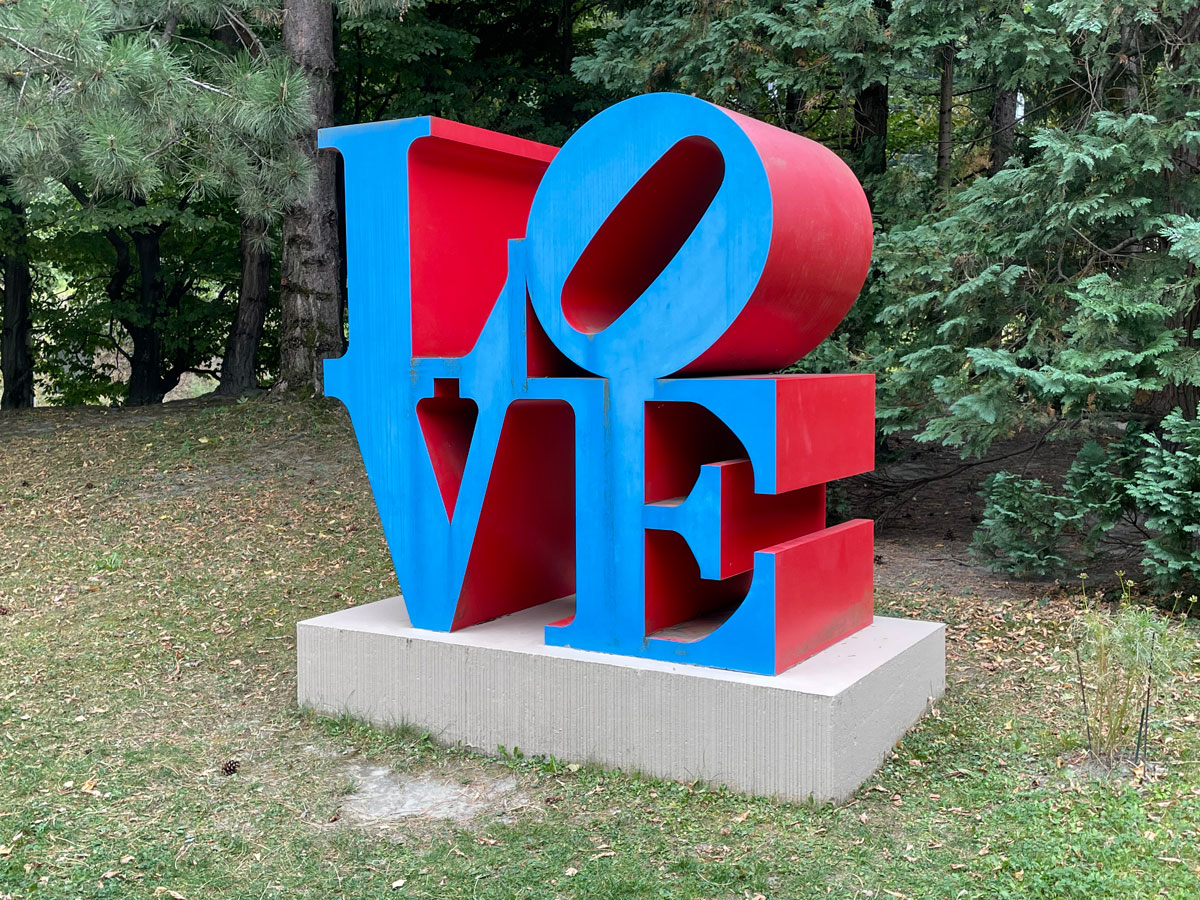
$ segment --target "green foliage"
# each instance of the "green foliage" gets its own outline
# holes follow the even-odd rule
[[[308,122],[307,85],[279,56],[251,59],[245,51],[231,54],[208,35],[213,10],[203,3],[173,7],[174,31],[168,35],[161,6],[50,0],[40,4],[6,4],[0,12],[0,78],[5,86],[0,98],[6,128],[0,129],[0,170],[19,175],[30,196],[39,195],[48,179],[75,179],[93,199],[110,195],[150,200],[169,187],[178,197],[219,193],[241,199],[244,193],[278,197],[273,214],[303,183],[304,167],[285,139]]]
[[[872,296],[880,305],[877,322],[894,330],[897,338],[881,349],[875,365],[893,374],[882,385],[880,401],[884,429],[917,428],[922,439],[960,447],[967,453],[984,454],[993,440],[1021,431],[1043,429],[1062,416],[1074,424],[1128,408],[1137,398],[1182,385],[1200,384],[1200,358],[1183,317],[1195,306],[1200,277],[1162,228],[1170,220],[1174,235],[1191,233],[1196,221],[1172,212],[1179,204],[1200,200],[1195,182],[1165,191],[1162,174],[1187,130],[1200,128],[1200,114],[1168,125],[1141,113],[1122,118],[1098,112],[1074,135],[1047,128],[1033,137],[1039,159],[1028,165],[1010,167],[959,192],[939,217],[890,232],[879,240]]]
[[[1017,576],[1061,575],[1084,566],[1099,544],[1119,522],[1136,520],[1137,506],[1128,489],[1138,458],[1142,435],[1139,427],[1129,426],[1121,439],[1104,448],[1092,440],[1082,447],[1067,472],[1061,489],[1007,472],[999,472],[986,479],[981,493],[985,499],[984,510],[972,544],[972,552],[991,566]]]
[[[593,5],[582,1],[548,4],[537,0],[420,0],[409,5],[401,19],[350,12],[341,24],[337,94],[342,98],[340,121],[356,122],[424,115],[433,115],[560,145],[577,127],[613,100],[608,91],[584,84],[570,70],[575,53],[588,51],[595,29]]]
[[[986,501],[981,524],[976,532],[972,547],[976,554],[1018,576],[1043,576],[1068,568],[1062,545],[1064,534],[1077,517],[1071,501],[1038,479],[1026,479],[1001,471],[985,480],[984,493]]]
[[[577,59],[573,69],[583,80],[625,93],[660,90],[676,90],[697,95],[787,128],[848,145],[849,106],[856,91],[887,78],[894,67],[893,50],[886,33],[886,13],[880,3],[864,0],[837,3],[748,0],[699,4],[678,0],[655,0],[634,5],[610,26],[591,54]]]
[[[118,549],[114,549],[108,553],[98,558],[95,563],[94,568],[98,570],[115,571],[121,568],[124,558]]]
[[[864,90],[873,83],[887,83],[887,169],[865,177],[877,225],[874,261],[864,292],[836,335],[800,365],[805,371],[873,371],[878,376],[877,416],[883,434],[903,431],[981,458],[1001,439],[1074,436],[1114,446],[1103,467],[1118,479],[1110,486],[1087,478],[1087,459],[1106,452],[1090,446],[1061,486],[1001,474],[989,481],[989,502],[976,550],[1011,571],[1043,575],[1085,559],[1118,519],[1153,515],[1162,535],[1147,545],[1147,568],[1164,587],[1195,570],[1183,476],[1151,469],[1152,443],[1122,439],[1122,421],[1157,423],[1174,406],[1193,418],[1200,385],[1200,146],[1200,12],[1188,0],[991,0],[987,2],[750,0],[697,4],[668,0],[629,4],[574,70],[587,80],[626,92],[669,88],[695,93],[823,141],[865,172],[854,128]],[[950,188],[940,190],[935,179],[939,86],[947,47],[954,59]],[[1017,93],[1010,148],[1000,156],[996,115],[1003,90]],[[1146,488],[1125,490],[1134,470],[1166,479],[1161,500]],[[1163,518],[1166,508],[1180,510],[1181,525]]]
[[[1141,561],[1152,586],[1163,593],[1197,584],[1200,567],[1200,422],[1185,419],[1177,408],[1162,421],[1162,435],[1130,425],[1121,439],[1104,448],[1094,441],[1086,443],[1068,470],[1061,489],[1003,471],[991,476],[984,483],[985,508],[971,549],[992,567],[1020,576],[1062,575],[1086,566],[1098,546],[1120,523],[1139,524],[1147,557]]]
[[[37,365],[44,399],[70,403],[120,399],[128,395],[130,374],[144,373],[135,402],[151,402],[171,389],[185,371],[204,371],[220,354],[232,315],[239,272],[238,223],[241,214],[275,222],[308,181],[308,162],[295,148],[291,137],[310,124],[307,83],[257,30],[270,9],[248,3],[123,4],[101,0],[50,0],[0,6],[0,170],[15,182],[28,213],[36,286]]]
[[[35,310],[35,323],[43,350],[36,361],[44,401],[68,405],[120,401],[126,397],[131,348],[122,322],[142,322],[137,293],[129,289],[114,299],[107,290],[115,263],[114,249],[95,220],[136,223],[140,218],[138,208],[127,202],[113,201],[103,212],[89,210],[60,198],[60,204],[38,207],[42,215],[57,213],[60,218],[39,228],[40,242],[38,262],[43,274],[42,287]],[[233,290],[240,267],[237,222],[228,203],[219,198],[201,200],[174,214],[160,242],[165,301],[157,317],[164,360],[188,362],[190,371],[205,373],[210,360],[220,357],[233,314]]]
[[[1148,555],[1141,563],[1157,588],[1168,589],[1183,583],[1200,581],[1200,421],[1185,419],[1176,409],[1164,419],[1162,437],[1152,434],[1145,435],[1147,448],[1140,468],[1127,487],[1128,494],[1147,515],[1146,524],[1156,535],[1144,543]]]

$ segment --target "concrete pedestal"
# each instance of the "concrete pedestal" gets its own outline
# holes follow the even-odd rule
[[[500,746],[575,762],[593,762],[675,780],[704,780],[743,792],[792,800],[840,801],[855,791],[945,687],[944,625],[876,616],[872,625],[774,678],[546,646],[542,641],[542,626],[571,614],[570,600],[557,601],[451,634],[412,629],[402,598],[396,597],[298,623],[298,697],[301,705],[329,715],[349,714],[379,725],[412,724],[438,739],[494,754]]]

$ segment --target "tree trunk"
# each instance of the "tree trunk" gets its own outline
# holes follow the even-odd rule
[[[559,72],[569,76],[574,55],[574,21],[575,17],[573,8],[574,0],[560,0],[560,7],[558,16],[559,36]]]
[[[24,208],[7,194],[3,200],[4,211],[9,218],[4,239],[3,272],[3,303],[0,333],[0,375],[3,381],[3,392],[0,396],[0,409],[28,408],[34,405],[34,388],[32,342],[32,280],[26,243]]]
[[[133,351],[130,359],[131,371],[127,403],[132,407],[160,403],[169,388],[164,385],[162,375],[162,339],[159,330],[163,284],[160,247],[160,232],[156,230],[134,232],[132,236],[137,259],[140,278],[136,316],[123,322],[133,341]]]
[[[992,108],[990,119],[991,132],[989,174],[994,175],[1001,170],[1012,154],[1017,104],[1017,91],[1002,89],[997,91]]]
[[[947,45],[942,52],[942,63],[938,126],[938,138],[936,171],[937,185],[943,190],[949,189],[952,180],[951,161],[954,65],[956,52],[952,45]]]
[[[1122,93],[1124,109],[1128,112],[1135,112],[1140,106],[1142,65],[1141,56],[1141,39],[1140,26],[1132,21],[1121,26],[1122,57],[1124,61],[1125,77]]]
[[[1164,414],[1178,406],[1185,418],[1196,419],[1200,414],[1200,384],[1188,382],[1168,384],[1162,391],[1161,405]],[[1194,303],[1190,309],[1180,314],[1172,324],[1183,331],[1184,337],[1181,343],[1190,349],[1200,348],[1200,342],[1194,336],[1200,329],[1200,289],[1193,293]]]
[[[240,254],[242,266],[238,305],[227,341],[221,367],[221,375],[216,394],[226,396],[241,396],[259,388],[257,358],[270,298],[272,251],[268,242],[269,226],[262,217],[242,215],[240,219]],[[246,29],[239,29],[231,20],[212,29],[212,37],[222,42],[235,53],[244,48],[252,58],[260,58],[265,51],[257,34]]]
[[[308,191],[283,217],[281,300],[282,323],[280,388],[323,394],[323,360],[343,354],[345,345],[342,323],[342,272],[337,209],[336,161],[331,154],[317,154],[315,128],[297,136],[297,148],[311,160],[315,175]],[[333,4],[325,0],[285,0],[282,35],[285,52],[306,75],[311,93],[316,128],[332,125],[334,108]]]
[[[887,152],[888,88],[887,83],[875,83],[868,86],[855,96],[853,107],[853,127],[851,137],[851,152],[859,161],[859,169],[864,176],[882,174],[886,171]]]
[[[242,269],[238,306],[222,363],[221,380],[216,393],[228,396],[244,395],[258,388],[257,356],[270,299],[271,251],[268,242],[268,223],[261,218],[244,216],[241,221],[241,247]]]

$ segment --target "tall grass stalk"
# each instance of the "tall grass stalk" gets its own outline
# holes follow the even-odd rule
[[[1111,765],[1123,752],[1134,749],[1135,759],[1142,757],[1149,740],[1150,709],[1154,686],[1168,682],[1189,660],[1189,646],[1178,628],[1161,615],[1132,601],[1135,584],[1119,572],[1121,599],[1115,610],[1101,609],[1099,596],[1094,604],[1088,604],[1073,624],[1072,630],[1088,749],[1098,759]]]

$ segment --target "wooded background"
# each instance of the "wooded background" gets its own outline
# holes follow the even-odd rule
[[[556,144],[612,101],[647,90],[682,90],[808,136],[836,150],[864,181],[875,214],[876,252],[866,288],[845,324],[800,369],[877,373],[880,440],[902,434],[984,458],[998,440],[1027,435],[1032,443],[1069,439],[1078,457],[1060,484],[1003,472],[990,478],[976,549],[983,559],[1017,574],[1067,573],[1118,532],[1143,544],[1145,572],[1161,592],[1185,586],[1200,572],[1200,221],[1200,5],[1188,0],[825,0],[653,0],[641,2],[499,0],[150,2],[11,0],[0,7],[0,247],[3,283],[3,405],[160,402],[188,373],[217,377],[219,392],[235,395],[263,387],[321,392],[321,359],[342,354],[346,340],[335,159],[315,159],[318,126],[431,114]]]

